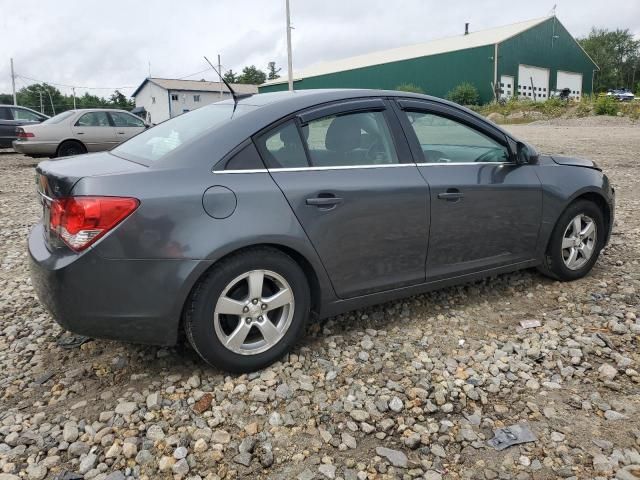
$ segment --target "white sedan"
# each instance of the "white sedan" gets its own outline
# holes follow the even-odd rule
[[[18,152],[33,157],[63,157],[107,150],[112,148],[145,130],[148,126],[142,119],[126,111],[114,109],[78,109],[63,112],[37,125],[23,126],[16,129],[17,139],[13,141],[12,146]]]

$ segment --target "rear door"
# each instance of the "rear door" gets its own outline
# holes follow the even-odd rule
[[[340,103],[306,112],[288,120],[255,139],[272,176],[281,189],[322,260],[338,297],[347,298],[424,282],[429,220],[429,205],[428,187],[420,175],[394,116],[383,99],[368,99]]]
[[[399,113],[416,158],[423,157],[418,167],[430,187],[431,205],[431,227],[426,271],[428,280],[438,280],[534,260],[542,211],[542,189],[533,165],[514,164],[506,137],[498,129],[460,110],[434,102],[403,100],[398,103],[402,109]]]
[[[123,112],[108,112],[113,122],[115,129],[116,137],[119,143],[123,142],[144,131],[146,127],[143,121],[134,115]]]
[[[89,152],[94,152],[108,150],[112,148],[119,143],[117,139],[116,131],[106,111],[94,111],[82,114],[75,122],[72,127],[73,136],[84,144]]]
[[[16,137],[15,131],[16,125],[13,119],[13,114],[8,106],[0,106],[0,148],[7,148],[11,147],[11,143]]]

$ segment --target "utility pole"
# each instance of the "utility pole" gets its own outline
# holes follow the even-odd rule
[[[223,88],[221,62],[221,57],[219,53],[218,56],[218,66],[219,84],[220,90],[219,95],[220,93],[220,99],[224,98],[223,97]]]
[[[12,82],[13,100],[13,104],[17,106],[17,100],[15,86],[15,76],[14,69],[13,58],[10,58],[10,65]]]
[[[41,113],[44,113],[43,105],[43,101],[42,92],[40,89],[38,92],[39,93],[40,105],[40,109]]]
[[[292,59],[291,34],[291,30],[290,11],[290,7],[289,0],[286,0],[286,22],[287,44],[288,66],[288,90],[293,92],[293,82]]]
[[[72,88],[73,98],[73,105],[74,111],[76,108],[76,102],[75,87]]]

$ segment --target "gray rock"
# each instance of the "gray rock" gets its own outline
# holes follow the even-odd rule
[[[619,480],[640,480],[640,465],[629,465],[617,471],[615,479]]]
[[[71,443],[76,441],[79,435],[79,431],[77,426],[75,422],[65,422],[63,430],[63,439],[67,442]]]
[[[78,470],[80,474],[85,474],[94,467],[97,460],[97,456],[93,453],[89,453],[81,459]]]
[[[606,410],[604,414],[605,418],[610,421],[617,421],[622,420],[628,418],[623,414],[613,410]]]
[[[404,405],[401,399],[396,396],[394,396],[389,403],[389,408],[393,411],[397,413],[401,412],[403,410],[404,406]]]
[[[148,450],[143,449],[138,452],[135,458],[136,463],[142,465],[147,465],[153,463],[154,459],[154,457],[152,453]]]
[[[319,466],[318,471],[325,477],[331,479],[335,479],[336,475],[335,476],[336,470],[336,466],[329,464],[323,464]]]
[[[69,455],[74,457],[78,457],[89,452],[90,448],[88,444],[81,441],[77,441],[69,445],[68,450]]]
[[[367,411],[363,410],[355,409],[350,412],[351,419],[352,418],[356,421],[360,422],[365,421],[369,419],[370,415]]]
[[[188,454],[188,451],[186,447],[182,446],[176,448],[173,453],[173,456],[176,460],[180,460],[186,458]]]
[[[47,469],[44,465],[40,464],[32,464],[27,467],[26,472],[29,480],[42,480],[46,477],[47,473]]]
[[[120,471],[119,470],[113,472],[106,476],[104,480],[125,480],[126,478],[124,474]]]
[[[239,453],[252,453],[254,450],[256,443],[256,439],[252,437],[245,437],[241,442],[238,447]]]
[[[161,408],[161,406],[162,400],[159,392],[155,392],[150,394],[146,397],[146,405],[148,410],[157,410]]]
[[[315,476],[315,474],[308,468],[307,468],[301,472],[296,478],[298,479],[296,480],[313,480]],[[18,480],[19,480],[17,476],[16,478]]]
[[[182,458],[173,464],[172,469],[173,473],[179,475],[186,475],[189,471],[190,468],[188,463],[186,459]]]
[[[247,467],[250,466],[252,458],[252,454],[248,452],[237,454],[233,459],[234,462]]]
[[[376,454],[387,459],[392,465],[398,467],[403,468],[407,468],[408,464],[408,459],[406,455],[402,452],[397,450],[390,449],[385,447],[376,447]]]
[[[617,375],[617,369],[611,365],[604,363],[598,370],[599,375],[601,379],[606,380],[613,380]]]
[[[138,407],[136,402],[120,402],[117,406],[115,410],[115,413],[121,415],[129,415],[136,411]]]

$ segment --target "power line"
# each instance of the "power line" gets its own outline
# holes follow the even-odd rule
[[[108,87],[90,87],[74,85],[63,84],[54,82],[50,82],[38,79],[33,78],[20,74],[16,74],[16,77],[20,77],[24,79],[40,83],[45,83],[49,85],[70,88],[76,88],[90,90],[113,90],[128,89],[137,88],[134,86],[130,86]]]
[[[207,68],[207,69],[197,72],[181,77],[177,78],[177,80],[185,79],[199,74],[207,72],[213,69],[209,68]]]

